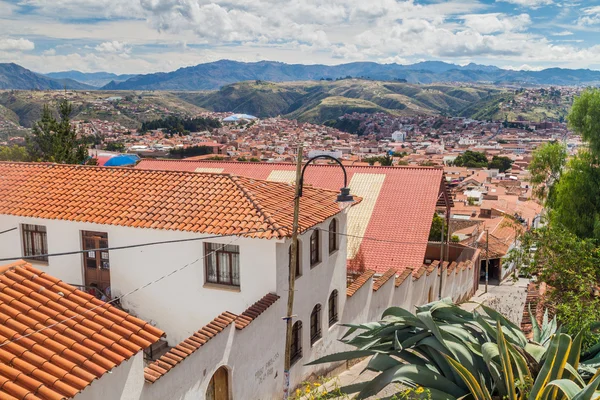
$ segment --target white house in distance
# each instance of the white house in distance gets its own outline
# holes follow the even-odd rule
[[[0,163],[0,264],[15,258],[24,258],[39,272],[95,293],[104,300],[118,299],[122,308],[166,336],[168,347],[152,346],[117,379],[99,379],[91,383],[91,392],[104,392],[123,399],[280,399],[283,388],[283,367],[286,306],[294,192],[294,185],[226,174],[26,163]],[[399,271],[388,267],[381,275],[368,268],[347,288],[346,280],[348,211],[338,208],[335,191],[306,186],[300,203],[300,264],[297,272],[292,351],[291,386],[295,387],[310,376],[323,374],[337,365],[305,366],[307,362],[346,348],[337,340],[344,330],[339,323],[357,323],[379,318],[383,310],[392,305],[409,308],[437,298],[438,291],[459,301],[472,295],[477,255],[454,262],[421,264]],[[15,383],[16,377],[4,376],[5,381]],[[5,297],[0,296],[0,307],[5,307]],[[0,294],[8,289],[0,285]],[[0,357],[0,367],[7,362]],[[5,393],[0,382],[0,396]]]

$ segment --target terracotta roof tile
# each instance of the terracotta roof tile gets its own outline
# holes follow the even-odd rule
[[[171,349],[157,360],[144,369],[144,374],[145,380],[150,383],[155,382],[190,355],[192,354],[213,337],[222,331],[236,320],[237,316],[228,312],[224,312],[203,328],[196,332],[190,337]],[[223,321],[217,325],[215,321]]]
[[[237,317],[235,321],[237,329],[243,329],[246,327],[255,319],[266,310],[279,299],[279,296],[273,293],[269,293]]]
[[[374,270],[367,270],[357,278],[348,286],[347,291],[347,297],[351,297],[364,285],[374,276],[375,272]]]
[[[216,336],[231,324],[235,323],[236,329],[241,330],[248,326],[252,321],[266,310],[280,298],[275,294],[269,293],[251,306],[239,316],[230,312],[224,312],[217,317],[203,328],[196,332],[191,336],[170,350],[160,358],[145,369],[145,380],[150,383],[153,383],[190,355],[192,354],[212,338]]]
[[[398,287],[410,276],[411,276],[413,272],[412,269],[408,268],[407,268],[396,278],[395,282],[395,286]]]
[[[142,321],[123,312],[33,267],[24,260],[0,267],[0,399],[31,399],[52,400],[75,396],[92,382],[125,360],[157,341],[164,333]],[[127,322],[122,316],[127,315]]]
[[[349,184],[352,194],[362,197],[363,201],[348,213],[348,234],[378,239],[382,241],[348,238],[348,257],[350,261],[360,254],[366,268],[375,270],[378,274],[383,274],[391,268],[395,268],[400,274],[405,268],[413,267],[421,264],[425,258],[431,221],[437,204],[440,192],[446,192],[442,169],[427,167],[394,167],[346,166]],[[289,182],[293,180],[294,164],[284,163],[252,163],[205,161],[167,160],[152,160],[144,159],[135,167],[139,169],[181,171],[194,171],[198,168],[216,168],[226,173],[258,179]],[[305,177],[305,184],[337,191],[342,185],[342,174],[338,165],[326,165],[320,164],[307,167]]]
[[[376,291],[380,289],[386,282],[394,276],[396,275],[396,270],[395,268],[391,268],[387,271],[376,280],[373,285],[373,290]]]
[[[0,214],[67,220],[126,226],[188,231],[218,235],[239,234],[244,236],[266,238],[290,236],[293,216],[294,187],[286,183],[264,181],[250,178],[219,174],[167,171],[154,171],[126,168],[102,167],[34,163],[20,163],[0,162]],[[300,230],[304,231],[341,211],[336,203],[337,191],[306,187],[301,199]],[[243,226],[233,224],[241,221],[251,221]],[[242,234],[246,231],[262,231]]]

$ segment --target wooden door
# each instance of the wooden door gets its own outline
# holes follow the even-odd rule
[[[83,254],[85,281],[85,286],[92,287],[96,286],[104,292],[110,285],[110,271],[109,252],[97,249],[108,248],[108,238],[106,233],[83,231],[82,238],[83,250],[87,250]]]
[[[224,367],[220,367],[214,374],[211,379],[208,386],[206,396],[206,400],[229,400],[228,373],[227,369]]]

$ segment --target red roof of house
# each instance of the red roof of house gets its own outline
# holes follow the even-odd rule
[[[246,177],[215,173],[196,173],[173,171],[150,171],[130,168],[102,167],[37,163],[20,163],[0,162],[0,214],[86,222],[142,228],[174,230],[221,235],[241,235],[250,237],[267,238],[291,236],[292,229],[295,188],[287,183],[264,181]],[[336,202],[337,192],[308,187],[301,201],[300,230],[303,231],[341,212]]]
[[[83,390],[95,380],[144,349],[149,347],[163,336],[164,332],[137,318],[67,284],[33,267],[24,260],[0,267],[0,399],[19,400],[37,399],[46,400],[55,400],[73,397]]]
[[[382,274],[393,268],[400,272],[407,267],[420,267],[423,263],[432,219],[441,189],[445,190],[442,169],[429,167],[392,167],[346,166],[351,194],[359,196],[364,200],[349,211],[348,234],[368,238],[364,239],[348,237],[348,257],[367,268]],[[290,183],[295,180],[295,165],[287,163],[264,163],[144,159],[135,167],[139,169],[208,172],[220,172],[260,179],[281,181]],[[310,166],[306,169],[305,184],[338,191],[343,185],[343,174],[338,165],[327,165],[319,164]]]

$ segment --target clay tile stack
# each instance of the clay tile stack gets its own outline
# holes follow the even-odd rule
[[[126,168],[30,163],[0,162],[0,214],[56,219],[135,227],[186,231],[220,235],[231,234],[269,239],[290,236],[293,216],[294,187],[287,184],[237,177],[224,174],[142,170]],[[339,213],[336,191],[306,187],[301,201],[300,226],[302,232]]]
[[[30,399],[53,400],[73,397],[106,373],[159,340],[164,332],[55,278],[33,267],[23,260],[0,268],[0,399]]]

